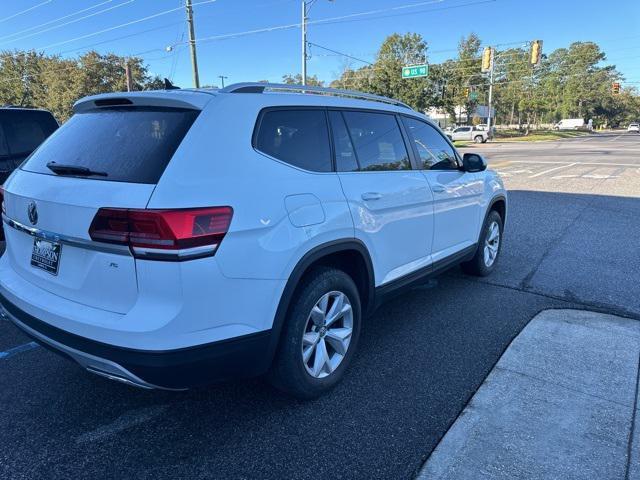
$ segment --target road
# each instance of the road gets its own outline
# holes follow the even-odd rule
[[[180,393],[140,391],[93,376],[41,348],[29,348],[27,339],[5,320],[0,320],[0,352],[13,352],[0,361],[0,478],[324,478],[411,478],[458,415],[513,338],[539,311],[549,308],[581,308],[611,312],[640,319],[640,135],[599,135],[555,142],[481,145],[476,147],[503,176],[511,195],[503,256],[495,274],[485,279],[468,278],[457,268],[381,307],[365,324],[356,360],[344,382],[326,397],[310,402],[298,402],[280,394],[258,379]],[[8,350],[25,345],[24,350]]]

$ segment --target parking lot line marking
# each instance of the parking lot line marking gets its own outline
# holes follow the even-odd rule
[[[571,163],[569,164],[563,165],[543,171],[533,175],[532,175],[527,178],[534,178],[539,177],[551,172],[565,168],[568,168],[573,166],[577,164],[575,163]]]
[[[35,342],[32,342],[15,347],[3,352],[0,352],[0,360],[7,359],[19,353],[25,352],[39,347],[39,345]]]
[[[500,168],[506,166],[507,166],[512,162],[508,160],[506,161],[500,161],[493,163],[489,163],[488,167],[494,169],[496,168]]]
[[[620,163],[598,162],[577,162],[573,164],[579,163],[580,165],[601,166],[616,166],[638,168],[638,163],[631,164],[627,163]],[[568,162],[558,161],[540,161],[528,160],[524,161],[518,160],[511,160],[512,163],[542,164],[547,164],[554,165],[565,164]]]
[[[85,432],[76,438],[76,443],[80,444],[89,442],[98,441],[110,437],[130,428],[137,426],[154,418],[163,413],[168,407],[168,405],[158,405],[147,407],[126,412],[109,424],[101,426],[94,430],[89,432]]]

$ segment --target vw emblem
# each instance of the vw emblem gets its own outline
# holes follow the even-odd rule
[[[38,214],[37,207],[36,203],[32,201],[32,202],[29,203],[28,208],[28,217],[32,225],[36,225],[38,221]]]

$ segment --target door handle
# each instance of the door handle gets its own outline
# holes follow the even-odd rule
[[[382,194],[377,192],[366,192],[361,195],[362,200],[367,201],[369,201],[378,200],[382,198]]]
[[[446,191],[446,187],[444,185],[438,184],[436,184],[432,186],[432,191],[438,193],[442,193]]]

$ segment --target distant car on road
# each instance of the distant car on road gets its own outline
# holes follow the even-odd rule
[[[563,119],[558,122],[553,126],[554,130],[578,130],[587,126],[584,120],[580,118],[576,119]]]
[[[488,140],[489,136],[489,132],[487,130],[479,129],[478,127],[470,126],[462,126],[453,130],[452,132],[447,134],[450,140],[455,141],[463,140],[472,141],[476,143],[484,143]]]
[[[631,123],[628,125],[627,132],[633,132],[640,133],[640,124],[636,123]]]
[[[15,107],[0,107],[0,185],[4,183],[10,174],[50,135],[58,128],[58,124],[54,117],[49,111]]]

